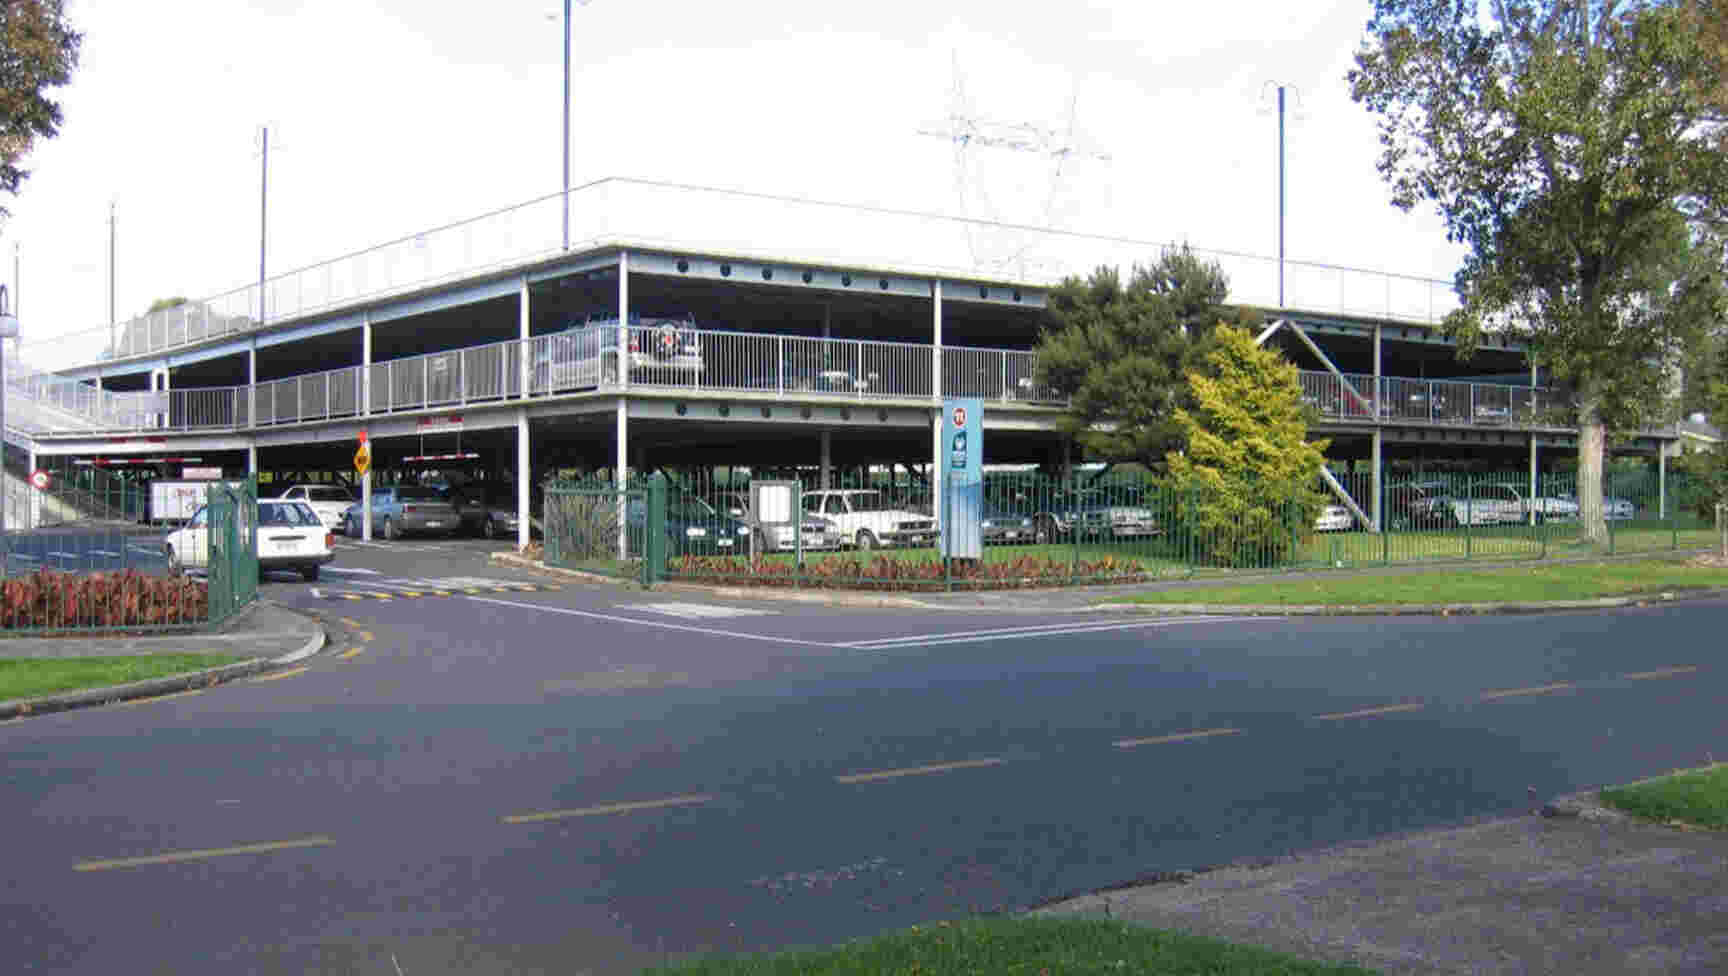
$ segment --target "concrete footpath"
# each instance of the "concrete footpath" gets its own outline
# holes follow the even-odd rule
[[[1263,863],[1167,876],[1154,883],[1089,894],[1044,907],[1034,914],[1111,918],[1256,945],[1308,958],[1356,963],[1390,976],[1422,974],[1567,974],[1571,976],[1728,973],[1728,832],[1687,830],[1632,821],[1597,807],[1588,795],[1553,802],[1539,815],[1380,839]]]
[[[171,634],[70,637],[20,637],[0,639],[0,658],[65,658],[167,654],[228,654],[241,659],[226,666],[121,685],[77,690],[33,698],[0,702],[0,720],[156,695],[211,685],[293,663],[319,652],[327,641],[324,625],[314,617],[262,600],[244,609],[216,630]]]

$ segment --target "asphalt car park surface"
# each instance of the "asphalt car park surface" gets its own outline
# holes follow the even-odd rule
[[[183,697],[0,724],[0,826],[18,839],[0,898],[0,929],[24,971],[265,972],[625,972],[674,952],[825,942],[972,911],[1009,910],[1135,877],[1514,812],[1551,795],[1692,762],[1728,733],[1717,639],[1728,602],[1535,617],[1380,619],[1137,619],[835,608],[574,583],[486,565],[495,542],[419,539],[362,547],[339,539],[339,555],[318,584],[271,580],[262,595],[329,620],[333,645],[302,669]]]

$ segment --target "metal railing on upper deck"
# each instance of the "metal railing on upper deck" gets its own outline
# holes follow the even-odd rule
[[[610,244],[755,257],[783,264],[802,262],[899,270],[913,274],[1047,286],[1105,265],[1127,268],[1153,261],[1168,242],[978,221],[943,215],[611,177],[570,190],[571,250]],[[260,319],[275,324],[546,260],[563,252],[560,194],[554,194],[269,278],[261,286],[252,284],[121,323],[29,343],[36,364],[61,368],[154,353],[258,328]],[[1398,321],[1435,322],[1458,305],[1450,281],[1310,262],[1285,261],[1285,307]],[[1278,306],[1278,260],[1265,256],[1195,247],[1197,256],[1220,263],[1231,284],[1230,302],[1265,307]]]
[[[775,399],[922,400],[934,397],[936,347],[907,343],[703,330],[682,319],[629,325],[622,338],[615,320],[523,340],[511,340],[333,370],[239,386],[148,392],[99,391],[91,384],[40,374],[11,378],[11,392],[77,415],[88,431],[234,429],[482,403],[536,397],[626,390],[683,390]],[[1485,383],[1301,371],[1303,397],[1326,419],[1474,427],[1569,428],[1574,422],[1566,399],[1548,388]],[[944,346],[940,349],[941,395],[978,397],[992,403],[1063,406],[1066,399],[1035,382],[1035,354],[1031,351]]]

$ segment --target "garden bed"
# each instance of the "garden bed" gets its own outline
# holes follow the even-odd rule
[[[1156,578],[1157,572],[1139,560],[1110,557],[1093,560],[1074,560],[1035,556],[995,560],[952,560],[947,564],[933,556],[918,558],[878,555],[868,559],[834,556],[808,562],[801,570],[792,561],[766,558],[682,556],[668,560],[667,573],[671,578],[727,585],[777,587],[804,586],[923,592],[933,592],[951,589],[1013,589],[1084,584],[1144,582]]]
[[[187,578],[146,575],[133,570],[105,573],[74,574],[43,569],[26,576],[7,578],[0,582],[0,629],[7,631],[74,631],[205,624],[209,617],[208,584]]]

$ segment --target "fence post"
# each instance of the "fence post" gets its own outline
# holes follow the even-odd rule
[[[658,474],[648,479],[645,501],[645,526],[646,538],[642,540],[643,562],[643,584],[652,584],[660,581],[665,576],[666,544],[664,524],[666,501],[666,483],[664,474]]]

